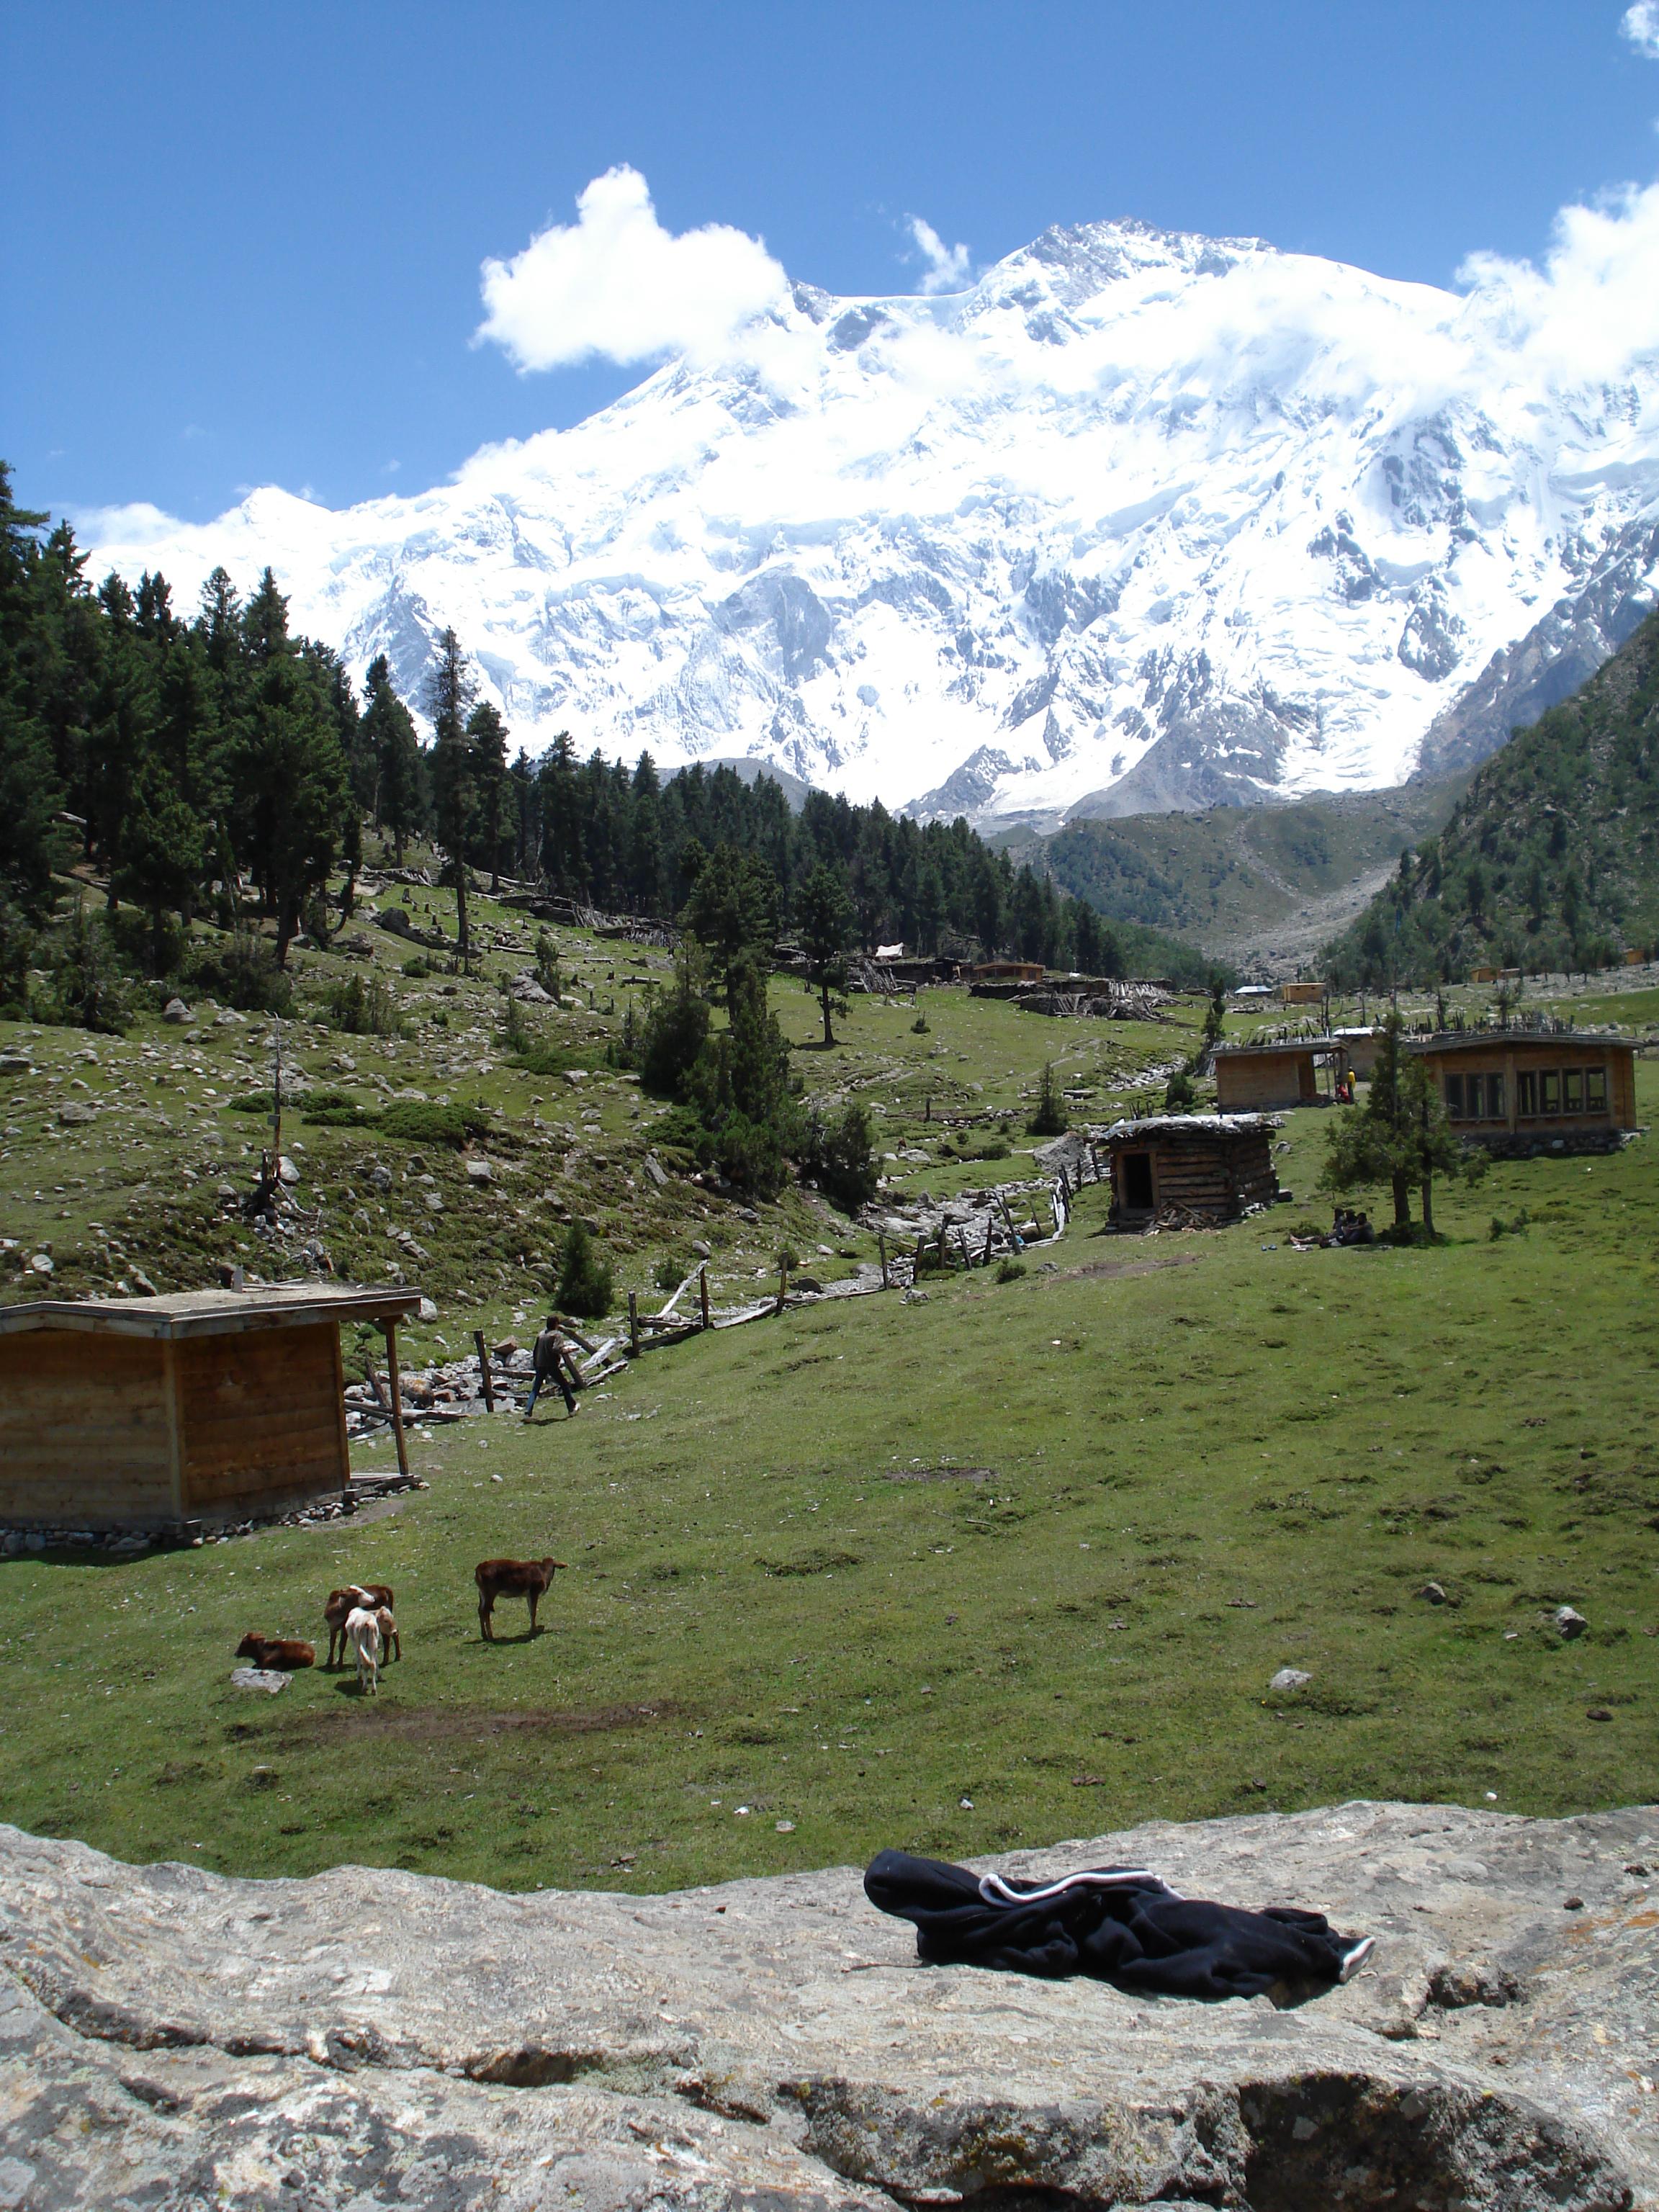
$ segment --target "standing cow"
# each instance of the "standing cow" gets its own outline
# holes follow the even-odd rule
[[[537,1632],[538,1604],[550,1589],[554,1573],[567,1565],[550,1557],[532,1562],[499,1559],[479,1563],[474,1571],[479,1595],[479,1620],[483,1640],[493,1641],[492,1616],[495,1601],[501,1595],[525,1596],[528,1601],[531,1636]]]

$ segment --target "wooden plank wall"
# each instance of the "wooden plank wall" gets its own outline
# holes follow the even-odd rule
[[[160,1340],[40,1331],[0,1337],[0,1519],[56,1525],[165,1522],[173,1516],[170,1425],[164,1380],[164,1346]]]
[[[1310,1103],[1317,1092],[1310,1061],[1292,1054],[1265,1054],[1243,1059],[1218,1058],[1215,1066],[1218,1107],[1224,1112],[1259,1110]]]
[[[337,1323],[325,1323],[184,1339],[175,1346],[183,1455],[183,1500],[185,1515],[209,1516],[262,1508],[276,1501],[341,1489],[349,1474],[342,1442]]]

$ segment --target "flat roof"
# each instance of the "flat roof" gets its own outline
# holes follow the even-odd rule
[[[422,1294],[417,1290],[352,1288],[331,1290],[321,1285],[257,1286],[240,1291],[216,1289],[144,1297],[40,1301],[0,1306],[0,1334],[58,1330],[168,1339],[239,1333],[262,1328],[295,1327],[319,1321],[404,1319],[418,1310]]]
[[[1106,1129],[1104,1142],[1121,1144],[1152,1135],[1197,1138],[1250,1133],[1283,1127],[1282,1116],[1267,1113],[1225,1114],[1157,1115],[1135,1121],[1120,1121]]]
[[[1539,1030],[1517,1026],[1508,1029],[1441,1032],[1428,1036],[1401,1039],[1407,1050],[1440,1053],[1526,1045],[1548,1048],[1578,1047],[1604,1051],[1612,1048],[1635,1052],[1635,1040],[1606,1031]]]
[[[1319,1054],[1340,1049],[1346,1040],[1342,1035],[1255,1043],[1219,1044],[1213,1048],[1214,1059],[1249,1056],[1267,1056],[1279,1054]]]

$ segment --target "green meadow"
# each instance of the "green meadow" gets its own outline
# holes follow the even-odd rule
[[[501,1883],[653,1888],[861,1858],[887,1843],[955,1856],[1090,1834],[1133,1821],[1300,1808],[1364,1795],[1557,1813],[1659,1797],[1653,1690],[1659,1628],[1659,1176],[1650,1139],[1607,1159],[1516,1163],[1439,1196],[1435,1248],[1296,1253],[1285,1232],[1308,1214],[1327,1123],[1313,1110],[1290,1118],[1279,1169],[1297,1202],[1224,1231],[1139,1238],[1103,1234],[1103,1194],[1088,1192],[1064,1238],[1006,1284],[982,1272],[929,1284],[926,1304],[884,1295],[811,1307],[649,1355],[581,1410],[460,1424],[413,1447],[428,1486],[380,1517],[108,1563],[26,1558],[0,1563],[0,1644],[10,1689],[0,1724],[0,1815],[137,1859],[176,1857],[240,1874],[299,1874],[349,1859]],[[890,1149],[931,1154],[888,1169],[934,1191],[1030,1164],[941,1165],[927,1097],[1012,1121],[1048,1054],[1103,1120],[1177,1032],[1041,1021],[936,993],[918,1036],[909,1010],[860,1007],[837,1077],[866,1085]],[[271,1698],[232,1687],[233,1649],[244,1630],[318,1636],[325,1591],[348,1578],[392,1582],[405,1648],[372,1701],[319,1667]],[[483,1556],[550,1553],[566,1561],[535,1639],[505,1600],[493,1649],[479,1641],[471,1569]],[[770,1266],[771,1210],[759,1225],[716,1221],[723,1276]],[[690,1224],[641,1216],[623,1286]],[[512,1316],[507,1287],[441,1311],[443,1334]],[[1564,1643],[1549,1616],[1566,1601],[1589,1626]],[[1659,1105],[1659,1071],[1638,1065],[1643,1112]],[[805,1037],[813,1009],[793,991],[778,1001]],[[1311,1677],[1291,1694],[1267,1686],[1285,1665]]]

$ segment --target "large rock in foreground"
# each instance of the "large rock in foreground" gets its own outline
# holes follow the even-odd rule
[[[1208,2006],[915,1962],[910,1930],[867,1906],[856,1870],[837,1869],[649,1898],[561,1893],[515,1896],[401,1872],[344,1868],[302,1881],[228,1881],[184,1865],[129,1868],[79,1844],[0,1833],[0,2208],[397,2208],[823,2207],[826,2212],[981,2199],[1006,2212],[1130,2206],[1583,2212],[1659,2203],[1658,1808],[1547,1822],[1450,1808],[1356,1803],[1328,1811],[1144,1829],[996,1862],[1022,1875],[1115,1860],[1155,1867],[1187,1893],[1309,1905],[1378,1941],[1370,1969],[1347,1988],[1285,2012],[1264,1999]]]

